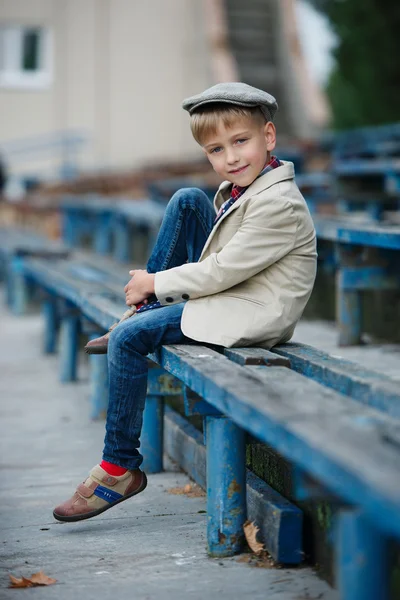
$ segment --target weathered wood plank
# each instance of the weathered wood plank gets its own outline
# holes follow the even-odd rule
[[[400,250],[400,226],[378,224],[380,225],[367,224],[363,221],[352,218],[345,219],[328,217],[314,216],[314,223],[318,238],[349,244],[362,245],[390,249]]]
[[[272,352],[261,348],[226,348],[224,351],[225,356],[234,362],[241,365],[255,365],[278,366],[284,366],[290,368],[290,360],[285,357],[279,356]]]
[[[31,232],[22,230],[5,228],[0,228],[0,253],[3,257],[20,256],[55,257],[67,257],[70,251],[61,243],[57,241],[47,239],[41,236]]]
[[[305,344],[295,343],[288,343],[273,347],[273,352],[290,359],[293,370],[303,375],[356,400],[380,410],[386,412],[396,418],[400,418],[400,386],[398,382],[392,380],[382,373],[366,369],[361,365],[328,354]]]

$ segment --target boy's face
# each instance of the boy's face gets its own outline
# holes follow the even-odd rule
[[[216,134],[210,134],[204,141],[202,146],[211,164],[218,175],[234,184],[245,187],[251,184],[257,177],[265,165],[270,159],[270,152],[275,148],[276,138],[276,132],[273,123],[260,124],[254,119],[245,117],[238,119],[231,127],[226,128],[222,122],[218,127]]]

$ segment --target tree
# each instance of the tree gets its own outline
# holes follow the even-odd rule
[[[328,83],[327,90],[331,101],[334,118],[334,126],[338,128],[346,128],[400,121],[400,0],[309,0],[314,6],[328,17],[338,39],[338,44],[334,52],[336,64]]]

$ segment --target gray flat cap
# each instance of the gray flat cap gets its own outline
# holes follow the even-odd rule
[[[275,113],[278,108],[278,104],[273,96],[266,92],[241,82],[228,82],[215,85],[200,94],[185,99],[181,106],[191,114],[197,110],[200,106],[211,103],[225,103],[248,107],[259,107],[267,119],[272,121]]]

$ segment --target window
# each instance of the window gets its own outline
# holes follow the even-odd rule
[[[42,27],[0,26],[0,88],[29,89],[41,89],[49,87],[52,81],[52,38],[49,30]]]

